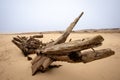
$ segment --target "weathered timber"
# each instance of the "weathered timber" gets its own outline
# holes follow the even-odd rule
[[[53,59],[57,61],[63,61],[71,63],[75,63],[80,62],[86,63],[96,60],[102,59],[108,57],[112,55],[114,55],[115,52],[112,50],[108,48],[107,49],[95,50],[95,52],[93,51],[85,51],[81,53],[76,52],[78,58],[76,58],[76,60],[70,58],[70,56],[52,56]],[[75,55],[74,53],[73,56]],[[69,54],[70,54],[70,53],[69,52]],[[71,54],[71,56],[72,56],[72,55]]]
[[[38,49],[41,44],[42,46],[42,42],[36,39],[32,38],[31,38],[27,40],[25,44],[26,48],[31,49]]]
[[[43,38],[43,34],[38,34],[40,35],[34,35],[30,37],[34,38]]]
[[[13,40],[17,41],[21,43],[23,41],[21,39],[14,37],[13,36]]]
[[[102,41],[104,40],[102,36],[100,35],[98,35],[92,38],[88,38],[80,40],[71,41],[72,39],[65,43],[65,42],[67,38],[70,34],[77,23],[83,14],[85,12],[82,12],[68,27],[64,33],[57,39],[55,41],[53,40],[50,41],[52,42],[44,43],[38,39],[36,38],[42,38],[43,36],[42,34],[30,36],[31,37],[20,36],[14,37],[12,41],[15,44],[23,51],[24,55],[28,57],[28,61],[29,60],[33,59],[30,57],[28,55],[32,53],[36,53],[37,55],[33,60],[31,63],[32,63],[32,75],[36,75],[34,74],[38,71],[44,72],[47,71],[52,68],[58,67],[61,65],[50,65],[55,61],[63,61],[71,63],[77,63],[81,62],[86,63],[96,60],[111,56],[111,55],[115,54],[113,53],[115,52],[110,49],[107,49],[95,50],[92,48],[102,45]],[[84,51],[87,49],[91,49],[93,51]]]
[[[25,57],[26,56],[29,54],[35,53],[36,49],[40,48],[40,46],[41,48],[43,44],[42,43],[40,40],[34,38],[39,38],[37,37],[41,38],[44,36],[41,34],[39,35],[30,36],[30,38],[23,36],[22,37],[18,36],[13,38],[12,42],[15,44],[23,51]]]
[[[108,57],[115,54],[116,53],[112,50],[108,48],[108,49],[95,50],[95,51],[96,52],[92,51],[87,52],[89,51],[85,52],[84,53],[83,55],[82,53],[82,62],[86,63],[96,60]]]
[[[18,36],[15,38],[19,38],[17,39],[21,40],[21,43],[25,43],[27,41],[28,37],[22,36],[23,37]]]
[[[36,73],[37,69],[38,69],[42,72],[46,71],[50,64],[53,62],[52,59],[55,61],[63,61],[71,63],[76,63],[81,62],[86,63],[96,60],[108,57],[114,54],[114,53],[115,52],[110,49],[103,49],[99,50],[95,50],[95,52],[93,51],[86,51],[81,53],[79,52],[74,52],[74,54],[72,54],[70,53],[72,52],[68,53],[72,55],[71,56],[75,57],[72,59],[72,57],[71,59],[69,55],[63,56],[54,56],[56,55],[52,56],[50,57],[52,58],[48,58],[46,57],[43,59],[40,58],[40,60],[38,60],[37,64],[36,62],[34,66],[32,66],[32,71],[33,69],[32,74],[34,75]],[[77,56],[74,55],[78,54],[77,55]],[[36,71],[34,69],[36,68]],[[38,67],[39,65],[39,69]]]
[[[12,40],[12,41],[17,47],[21,49],[25,57],[26,56],[28,55],[28,50],[23,44],[16,41],[17,40]]]
[[[33,66],[32,64],[32,75],[33,75],[38,71],[36,70],[43,69],[42,63],[43,64],[46,58],[47,60],[47,57],[43,56],[41,56],[40,60],[39,60],[35,63],[34,64]]]
[[[76,51],[80,51],[85,49],[89,49],[89,48],[98,46],[102,44],[101,42],[104,40],[102,36],[98,35],[94,37],[83,41],[79,40],[68,42],[55,45],[51,46],[46,48],[41,51],[42,53],[50,55],[48,54],[57,54],[55,55],[60,54],[65,54],[69,52]]]
[[[75,26],[84,13],[83,11],[75,20],[71,23],[63,34],[63,35],[60,36],[57,40],[53,42],[54,45],[62,43],[64,43],[71,32],[72,30]]]
[[[43,69],[42,70],[43,72],[47,70],[48,66],[54,61],[50,58],[47,58],[42,65]]]
[[[40,60],[41,56],[39,56],[41,55],[37,56],[31,61],[32,65],[35,65],[33,64]]]
[[[51,43],[47,44],[46,47],[46,48],[49,47],[53,46],[57,44],[64,43],[69,35],[76,24],[79,20],[80,18],[83,14],[83,12],[82,12],[79,17],[76,18],[70,25],[66,30],[63,35],[62,35],[56,40]],[[47,57],[47,61],[45,61],[41,69],[41,65],[39,69],[39,70],[44,71],[46,70],[53,61],[51,58]],[[31,71],[33,72],[31,73],[35,74],[37,70],[38,69],[35,69]],[[38,50],[38,52],[36,53],[38,53],[42,50]],[[31,62],[34,63],[35,63],[35,61]],[[41,60],[38,58],[37,58],[37,59]],[[33,67],[36,68],[38,67]],[[32,67],[32,69],[33,69],[33,68]],[[35,70],[36,70],[36,71],[35,72]]]

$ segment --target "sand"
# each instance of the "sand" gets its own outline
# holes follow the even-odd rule
[[[11,42],[13,36],[16,36],[16,34],[6,34],[8,35],[1,34],[0,37],[0,80],[120,80],[120,33],[72,33],[69,37],[67,41],[71,38],[72,38],[72,40],[82,39],[82,38],[94,36],[99,34],[103,36],[105,40],[102,46],[98,48],[94,48],[97,49],[110,48],[115,51],[115,55],[114,55],[110,57],[84,64],[82,63],[78,63],[74,64],[65,62],[56,62],[53,64],[59,64],[63,65],[63,66],[59,68],[53,69],[45,73],[41,73],[39,72],[34,76],[32,76],[31,67],[31,61],[28,61],[26,57],[24,57],[20,49],[15,45]],[[44,38],[42,39],[44,42],[48,42],[51,40],[49,39],[54,39],[54,40],[62,34],[59,33],[53,33],[49,34],[44,34]],[[28,33],[27,35],[29,35]]]

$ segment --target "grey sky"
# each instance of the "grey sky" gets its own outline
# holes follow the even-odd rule
[[[0,0],[0,32],[25,32],[44,31],[59,30],[63,30],[80,14],[83,10],[85,14],[83,15],[81,19],[78,23],[75,28],[75,30],[80,29],[84,29],[103,28],[120,28],[120,0]]]

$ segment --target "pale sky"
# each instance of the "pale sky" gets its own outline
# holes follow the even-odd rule
[[[0,0],[0,33],[19,32],[33,32],[38,31],[36,32],[43,31],[50,31],[61,30],[65,30],[74,19],[75,19],[83,10],[84,14],[76,25],[74,30],[86,29],[90,29],[107,28],[120,28],[120,0]]]

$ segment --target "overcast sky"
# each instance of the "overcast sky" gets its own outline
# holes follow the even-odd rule
[[[85,13],[79,21],[74,30],[82,29],[107,28],[120,28],[120,0],[0,0],[0,32],[22,32],[47,31],[61,30],[65,30],[74,19],[83,11]]]

